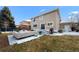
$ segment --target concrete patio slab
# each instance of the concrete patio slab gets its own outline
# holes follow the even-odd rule
[[[22,39],[18,40],[17,39],[12,36],[14,35],[8,35],[9,46],[10,45],[19,44],[29,41],[36,39],[42,36],[44,35],[33,36]]]

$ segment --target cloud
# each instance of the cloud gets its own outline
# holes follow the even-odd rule
[[[68,16],[68,19],[71,19],[71,16]]]
[[[46,9],[41,9],[40,12],[44,12],[45,10]]]
[[[25,20],[28,21],[32,21],[29,19]]]
[[[73,11],[69,14],[79,14],[79,11]]]

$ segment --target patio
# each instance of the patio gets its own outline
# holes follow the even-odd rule
[[[9,46],[10,45],[19,44],[29,41],[36,39],[42,36],[44,35],[42,35],[33,36],[25,38],[18,40],[17,39],[12,36],[14,35],[8,35]]]
[[[54,36],[67,36],[65,35],[70,36],[79,36],[79,32],[63,32],[61,33],[55,33],[51,34],[47,34],[41,33],[43,34],[39,35],[40,34],[32,36],[20,39],[16,39],[13,35],[8,35],[9,46],[10,45],[19,44],[29,41],[36,39],[45,35]]]

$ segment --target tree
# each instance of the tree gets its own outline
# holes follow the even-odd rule
[[[0,30],[2,26],[1,23],[2,25],[2,20],[1,13],[0,11]]]
[[[6,30],[6,28],[11,29],[13,29],[11,30],[15,29],[15,25],[14,18],[11,13],[8,7],[4,6],[6,7],[3,7],[0,13],[0,26],[3,26]]]

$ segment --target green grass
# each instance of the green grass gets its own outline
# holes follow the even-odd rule
[[[38,39],[27,42],[23,43],[18,45],[16,44],[12,46],[9,46],[5,48],[0,49],[0,51],[4,51],[15,52],[74,52],[79,51],[79,36],[44,36],[40,38],[38,38]]]

